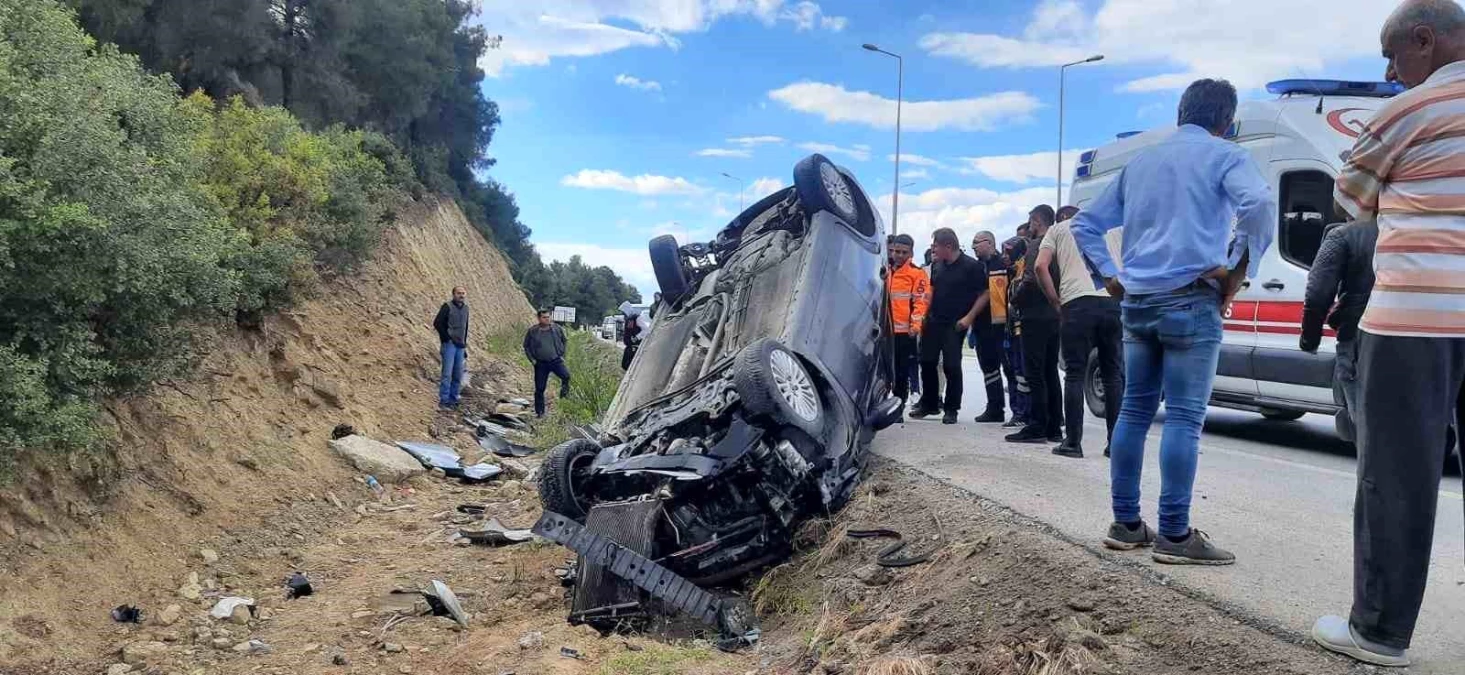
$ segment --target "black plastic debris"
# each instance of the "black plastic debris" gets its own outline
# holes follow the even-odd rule
[[[499,436],[490,434],[480,436],[477,440],[480,447],[496,456],[516,458],[528,456],[535,452],[535,448],[510,442]]]
[[[487,509],[486,505],[474,504],[460,504],[456,510],[460,513],[471,515],[482,515],[486,513]]]
[[[450,616],[460,625],[466,628],[469,624],[468,615],[463,609],[456,596],[448,586],[441,581],[435,580],[430,583],[429,590],[422,591],[422,595],[427,601],[433,616]]]
[[[486,421],[509,429],[520,430],[525,430],[529,429],[529,424],[516,415],[501,413],[493,413],[488,416]]]
[[[562,647],[560,651],[560,657],[578,660],[584,658],[578,650],[568,647]]]
[[[447,476],[461,479],[467,482],[478,482],[488,480],[502,473],[502,468],[492,464],[480,463],[470,466],[464,466],[457,452],[449,447],[435,444],[399,441],[395,444],[427,467],[441,469]]]
[[[331,435],[332,440],[338,440],[357,433],[353,426],[343,423],[335,426]]]
[[[112,610],[111,615],[115,622],[122,623],[142,623],[143,619],[143,610],[139,608],[128,605],[120,605]]]
[[[304,573],[296,572],[286,581],[287,595],[287,599],[294,599],[311,595],[313,594],[313,588],[310,581]]]

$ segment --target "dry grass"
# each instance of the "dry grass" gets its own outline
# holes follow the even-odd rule
[[[988,652],[977,671],[978,675],[1083,675],[1099,661],[1090,650],[1080,645],[1072,644],[1059,647],[1045,639],[1032,642],[1015,642]]]
[[[858,671],[859,675],[932,675],[933,671],[926,662],[916,658],[907,656],[891,656],[875,660],[866,665]]]
[[[815,602],[812,589],[795,578],[798,572],[793,563],[785,563],[765,573],[754,587],[751,598],[755,612],[760,616],[777,615],[801,615],[811,613]]]

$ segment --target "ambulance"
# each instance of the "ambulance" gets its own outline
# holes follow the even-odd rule
[[[1328,225],[1337,221],[1332,190],[1344,159],[1368,120],[1403,88],[1395,83],[1312,80],[1275,81],[1266,87],[1275,99],[1242,102],[1225,137],[1247,149],[1269,182],[1280,207],[1273,245],[1260,260],[1257,275],[1242,288],[1225,317],[1223,339],[1211,405],[1258,412],[1268,419],[1295,420],[1307,413],[1335,415],[1343,404],[1332,388],[1336,334],[1328,328],[1316,355],[1299,349],[1303,301],[1308,272]],[[1173,127],[1121,134],[1116,141],[1081,154],[1072,189],[1072,203],[1081,208],[1099,196],[1131,159],[1176,131]],[[1092,357],[1086,375],[1089,407],[1102,417],[1104,392]],[[1352,427],[1340,420],[1340,433]]]

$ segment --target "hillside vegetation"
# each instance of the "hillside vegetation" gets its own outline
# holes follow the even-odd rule
[[[483,76],[475,61],[489,43],[482,30],[468,27],[469,5],[454,0],[246,1],[226,0],[73,0],[87,26],[123,47],[94,39],[77,22],[78,14],[52,0],[0,0],[0,180],[0,475],[24,449],[86,449],[98,440],[95,423],[99,402],[187,372],[198,356],[198,336],[231,320],[248,327],[314,289],[323,278],[353,272],[370,256],[398,206],[430,191],[443,190],[464,200],[476,227],[509,254],[517,278],[549,273],[533,252],[510,195],[474,173],[491,165],[485,153],[498,113],[478,89]],[[271,91],[269,73],[282,85]]]

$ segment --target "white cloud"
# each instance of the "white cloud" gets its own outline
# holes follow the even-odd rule
[[[636,77],[625,74],[618,74],[614,80],[617,85],[644,91],[661,91],[662,87],[660,83],[652,80],[642,80]]]
[[[1041,105],[1035,97],[1024,92],[1008,91],[975,98],[925,101],[905,101],[902,106],[902,128],[906,131],[933,131],[943,129],[971,131],[989,131],[1005,125],[1027,121]],[[843,86],[814,82],[800,82],[769,92],[768,97],[796,111],[819,115],[826,121],[856,123],[880,129],[894,129],[896,117],[896,101],[868,92],[846,90]]]
[[[788,182],[780,179],[769,177],[762,177],[753,181],[749,187],[749,195],[756,199],[760,199],[788,186]]]
[[[967,165],[961,172],[980,174],[995,180],[1023,184],[1039,180],[1052,183],[1057,173],[1058,152],[1054,151],[1017,155],[965,157],[959,159]],[[1066,150],[1063,155],[1065,184],[1071,181],[1071,175],[1083,150]]]
[[[665,195],[693,195],[703,193],[704,189],[691,183],[684,178],[653,175],[643,175],[629,177],[615,171],[585,169],[575,174],[563,177],[560,183],[566,186],[593,189],[611,190],[631,193],[644,196]]]
[[[901,153],[900,158],[902,165],[907,165],[927,167],[942,167],[945,165],[938,160],[918,155],[906,153]],[[895,155],[891,154],[887,156],[887,161],[895,161]]]
[[[991,230],[1000,242],[1014,235],[1018,224],[1026,222],[1028,212],[1039,203],[1051,203],[1055,196],[1055,189],[1050,187],[1034,187],[1011,192],[1001,192],[985,189],[961,188],[939,188],[911,193],[901,192],[898,230],[915,238],[918,250],[924,251],[934,230],[943,227],[953,228],[962,242],[969,242],[978,230]],[[886,222],[890,223],[891,195],[887,193],[874,200]]]
[[[826,143],[807,142],[797,145],[799,149],[827,155],[833,154],[846,156],[857,161],[868,161],[870,157],[869,146],[857,146],[848,148]]]
[[[764,144],[782,144],[786,142],[784,138],[776,136],[766,135],[761,136],[752,136],[732,138],[725,139],[727,143],[747,147],[752,147]]]
[[[798,31],[820,29],[838,32],[847,26],[846,18],[825,15],[818,4],[806,1],[791,4],[784,0],[555,0],[551,2],[527,2],[523,0],[481,0],[481,24],[491,33],[505,36],[500,48],[489,50],[479,62],[490,76],[498,77],[509,67],[547,65],[553,58],[594,56],[634,47],[680,47],[677,35],[707,31],[716,21],[728,18],[753,18],[771,27],[783,22]]]
[[[752,155],[751,151],[744,149],[707,148],[698,151],[695,155],[705,157],[742,158],[750,158]]]
[[[929,178],[931,174],[926,168],[918,168],[913,170],[902,170],[901,175],[901,180],[904,181],[910,179],[922,179]]]
[[[1225,3],[1204,3],[1197,0],[1103,0],[1091,14],[1073,0],[1049,0],[1037,6],[1022,36],[964,33],[930,33],[919,41],[921,48],[934,55],[959,59],[981,67],[1052,67],[1099,53],[1107,55],[1106,63],[1163,68],[1164,74],[1138,79],[1120,87],[1125,91],[1143,92],[1181,88],[1199,76],[1227,78],[1243,88],[1257,87],[1272,79],[1327,72],[1328,66],[1356,58],[1378,58],[1378,31],[1394,3],[1371,0],[1231,0]]]
[[[824,15],[820,6],[816,3],[805,0],[782,10],[779,14],[780,19],[792,22],[798,31],[809,31],[817,27],[834,32],[841,32],[847,25],[849,20],[845,17],[831,16]]]

